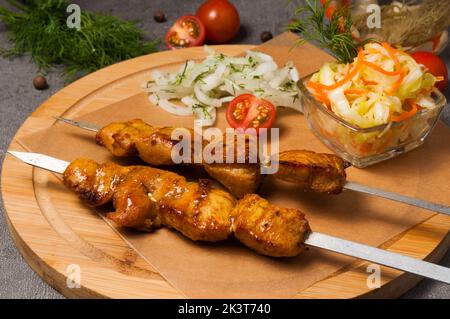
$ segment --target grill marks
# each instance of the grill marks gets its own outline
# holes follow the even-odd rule
[[[257,195],[247,195],[238,202],[227,192],[213,188],[208,180],[200,180],[199,183],[188,182],[182,177],[173,173],[148,167],[135,166],[125,167],[113,164],[99,164],[87,159],[78,159],[69,165],[64,175],[64,184],[79,194],[81,198],[93,206],[100,206],[112,200],[116,211],[106,215],[118,225],[148,231],[164,226],[173,228],[192,240],[216,242],[227,238],[233,235],[245,245],[262,254],[273,256],[295,256],[303,250],[303,242],[305,234],[309,229],[308,222],[299,210],[276,207]]]
[[[254,194],[250,194],[245,196],[238,204],[234,212],[235,216],[234,231],[235,237],[247,246],[263,254],[277,257],[294,256],[300,254],[305,248],[303,244],[306,235],[310,229],[307,221],[303,213],[296,209],[281,208],[271,204],[266,200]]]
[[[345,169],[347,164],[340,158],[331,154],[321,154],[310,151],[302,150],[295,150],[291,151],[286,151],[279,154],[279,170],[273,177],[296,184],[306,189],[310,189],[316,192],[332,194],[338,194],[342,192],[346,179],[346,174]]]
[[[171,156],[173,146],[179,141],[172,140],[171,136],[174,129],[170,127],[156,128],[137,119],[128,122],[120,123],[113,123],[100,130],[96,138],[97,143],[105,147],[115,156],[138,156],[146,162],[152,165],[174,165]],[[273,177],[296,184],[305,189],[309,189],[319,193],[338,194],[342,191],[346,178],[345,168],[349,165],[336,155],[330,154],[321,154],[305,150],[293,150],[279,153],[279,170]],[[207,147],[216,152],[218,144],[223,146],[223,158],[226,163],[226,154],[233,151],[235,163],[231,164],[225,163],[201,163],[207,173],[227,188],[236,198],[241,198],[247,194],[254,193],[262,183],[263,177],[260,173],[260,163],[249,164],[249,159],[252,154],[256,159],[258,154],[254,154],[255,150],[250,149],[249,136],[245,140],[244,145],[245,164],[237,164],[237,138],[235,135],[233,144],[228,146],[224,142],[225,138],[208,145],[209,141],[204,141],[203,148]],[[191,162],[194,163],[194,141],[191,139]],[[189,130],[192,138],[194,135],[193,130]]]
[[[144,161],[152,165],[173,165],[172,156],[172,148],[178,141],[172,139],[172,134],[176,128],[170,127],[156,128],[138,119],[121,123],[113,123],[103,128],[97,133],[96,142],[110,151],[112,155],[120,157],[131,156],[138,156]],[[251,165],[233,164],[210,164],[202,163],[207,173],[225,186],[235,197],[242,198],[245,194],[254,192],[262,182],[262,178],[259,173],[259,165],[255,164]],[[188,128],[191,138],[191,146],[190,150],[191,158],[191,163],[194,163],[194,131]],[[245,146],[245,158],[248,163],[250,151],[248,145],[248,139],[246,139]],[[225,144],[223,148],[223,155],[225,161],[227,149]],[[233,145],[234,157],[236,161],[238,152]],[[203,141],[203,148],[210,142]],[[213,143],[212,149],[217,150]],[[236,146],[236,136],[234,144]],[[218,143],[224,143],[222,140]]]
[[[138,156],[147,163],[154,165],[172,165],[173,163],[171,156],[172,147],[178,142],[171,139],[172,133],[174,129],[169,127],[157,128],[147,124],[140,120],[136,119],[131,121],[120,123],[112,123],[101,129],[96,136],[96,143],[108,149],[112,155],[119,157]]]

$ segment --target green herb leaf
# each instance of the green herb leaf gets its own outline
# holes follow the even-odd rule
[[[203,72],[199,74],[194,78],[193,82],[196,83],[200,81],[204,84],[205,82],[203,80],[206,76],[207,75],[210,73],[211,73],[211,69],[208,70]]]
[[[158,41],[143,41],[143,32],[137,27],[136,22],[130,22],[108,15],[81,11],[81,30],[68,28],[66,22],[67,16],[66,9],[69,4],[66,0],[29,0],[25,1],[9,0],[7,1],[22,12],[17,13],[0,6],[0,19],[5,25],[9,33],[10,38],[13,43],[13,47],[9,49],[1,49],[0,54],[6,57],[12,57],[29,53],[42,71],[54,66],[62,64],[65,68],[65,73],[68,79],[72,79],[77,75],[91,72],[120,61],[155,52]]]
[[[191,107],[195,110],[200,108],[203,113],[205,117],[212,118],[211,115],[208,110],[208,106],[203,104],[195,104]]]
[[[177,75],[175,80],[173,84],[176,85],[181,85],[181,84],[186,77],[186,72],[189,60],[188,59],[185,63],[184,67],[183,72]]]
[[[300,45],[304,40],[316,43],[319,47],[330,50],[340,63],[351,63],[356,56],[359,48],[372,40],[370,39],[359,42],[353,38],[351,30],[352,22],[348,6],[341,7],[335,10],[329,22],[325,14],[330,4],[330,0],[322,6],[319,0],[305,0],[305,4],[297,7],[295,13],[299,18],[287,25],[286,29],[299,34],[304,38],[300,41]]]

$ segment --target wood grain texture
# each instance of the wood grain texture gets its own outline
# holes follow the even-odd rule
[[[5,160],[2,173],[2,189],[9,227],[18,248],[31,267],[48,283],[67,297],[112,298],[184,298],[181,294],[162,278],[137,252],[133,250],[94,212],[90,216],[80,212],[78,199],[66,191],[56,176],[41,170],[30,167],[8,156]],[[68,86],[50,98],[31,115],[20,129],[10,147],[15,150],[22,149],[15,140],[20,137],[46,128],[54,123],[53,117],[62,115],[71,117],[81,115],[136,94],[143,79],[147,78],[150,69],[182,62],[189,58],[201,58],[206,56],[200,47],[172,52],[162,52],[121,63],[96,72]],[[397,297],[416,284],[421,278],[383,267],[382,287],[378,289],[369,289],[366,284],[368,262],[356,262],[332,276],[313,285],[299,293],[295,298],[318,298]],[[450,227],[450,217],[435,215],[429,219],[384,244],[383,248],[418,258],[436,261],[442,257],[450,245],[448,234]],[[81,267],[81,289],[71,289],[67,287],[67,267],[74,264]],[[215,50],[228,54],[236,54],[252,47],[248,46],[218,46]]]

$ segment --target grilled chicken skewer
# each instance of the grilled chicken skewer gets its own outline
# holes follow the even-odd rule
[[[450,215],[450,207],[370,187],[356,183],[347,181],[345,170],[348,165],[338,156],[331,154],[321,154],[305,150],[292,150],[279,153],[279,171],[273,177],[300,185],[305,189],[309,189],[319,193],[338,194],[344,189],[365,193],[444,214]],[[150,165],[168,165],[172,164],[171,152],[173,145],[179,142],[171,140],[171,133],[174,128],[155,128],[140,120],[136,120],[120,123],[114,123],[101,128],[91,124],[83,123],[64,118],[56,118],[61,121],[96,133],[96,142],[109,150],[112,155],[120,157],[129,156],[138,156]],[[251,164],[230,164],[202,164],[209,175],[221,183],[237,197],[241,198],[246,194],[255,192],[262,181],[259,165]]]
[[[112,201],[116,210],[107,216],[121,226],[132,227],[143,230],[149,230],[163,226],[174,228],[190,239],[216,242],[233,235],[246,246],[261,254],[276,257],[285,257],[298,255],[308,246],[316,247],[374,262],[450,284],[450,269],[416,259],[320,233],[311,231],[303,213],[296,209],[283,208],[272,205],[266,200],[254,194],[249,194],[237,202],[228,192],[210,187],[207,182],[189,183],[184,178],[173,173],[148,167],[136,166],[125,167],[110,163],[100,164],[88,159],[78,159],[71,163],[40,154],[8,151],[9,153],[28,164],[62,174],[65,185],[76,193],[91,206],[99,206]]]
[[[162,226],[173,228],[192,240],[214,242],[224,240],[233,235],[244,244],[259,253],[270,256],[296,256],[303,250],[304,236],[309,227],[304,215],[298,210],[277,207],[255,194],[249,194],[239,201],[226,191],[211,187],[208,179],[197,182],[187,182],[185,178],[174,173],[149,167],[137,166],[124,167],[112,163],[100,164],[88,159],[78,159],[71,163],[63,173],[64,184],[92,207],[101,206],[112,201],[116,210],[106,216],[120,226],[149,231]]]
[[[173,127],[156,128],[138,119],[120,123],[112,123],[100,129],[95,129],[91,126],[84,126],[83,124],[62,118],[58,119],[84,128],[88,128],[97,132],[95,140],[97,144],[103,146],[113,155],[117,157],[123,157],[138,156],[146,163],[157,166],[174,164],[172,157],[172,148],[180,141],[172,139]],[[335,155],[329,154],[321,154],[304,150],[283,152],[279,154],[279,169],[272,177],[294,183],[305,188],[321,193],[338,194],[342,191],[346,176],[345,172],[346,164],[342,159]],[[248,163],[249,150],[247,142],[245,153],[248,162],[243,164],[236,163],[223,163],[201,164],[207,173],[222,184],[234,195],[239,198],[247,194],[255,192],[262,182],[259,163]],[[236,149],[232,152],[236,158],[238,153]],[[227,151],[227,146],[223,144],[223,149]],[[191,129],[191,136],[195,135]],[[192,146],[192,155],[194,147]]]

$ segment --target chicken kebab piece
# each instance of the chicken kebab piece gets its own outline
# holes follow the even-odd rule
[[[149,231],[163,226],[175,229],[194,241],[202,241],[215,242],[224,240],[233,235],[246,246],[261,254],[276,257],[296,256],[304,250],[304,241],[310,229],[303,213],[296,209],[277,207],[255,194],[246,194],[242,200],[237,200],[228,192],[212,187],[209,181],[189,182],[183,177],[171,172],[149,167],[133,166],[126,167],[111,163],[100,164],[88,159],[81,158],[74,161],[67,167],[63,175],[64,184],[89,205],[95,207],[112,202],[116,211],[107,214],[107,218],[115,222],[118,226],[129,227],[144,231]]]
[[[450,207],[440,204],[364,185],[346,180],[346,174],[345,169],[350,165],[335,154],[321,154],[305,150],[290,150],[278,154],[279,170],[271,175],[277,179],[297,184],[304,189],[312,190],[319,193],[338,194],[346,189],[399,202],[448,215],[450,215]],[[172,149],[180,141],[171,139],[171,133],[176,129],[170,127],[156,128],[140,120],[134,120],[126,122],[110,124],[101,129],[93,125],[64,118],[57,119],[76,126],[96,132],[97,143],[104,146],[114,155],[119,157],[130,156],[138,156],[151,165],[167,165],[174,164],[171,157]],[[260,165],[266,165],[262,163],[254,164],[223,164],[217,163],[213,164],[201,163],[209,175],[224,185],[236,198],[241,198],[246,194],[255,192],[261,183]],[[249,146],[245,143],[245,156],[249,155]],[[223,148],[227,152],[225,144]],[[238,154],[235,150],[232,154]]]
[[[173,165],[172,155],[172,148],[180,141],[172,139],[172,132],[176,129],[172,127],[157,128],[138,119],[130,121],[110,124],[97,131],[96,143],[104,147],[113,155],[119,157],[139,156],[142,160],[151,165]],[[321,154],[305,150],[282,151],[279,155],[279,169],[273,176],[274,178],[297,184],[303,188],[312,190],[319,193],[338,194],[342,192],[346,179],[345,169],[349,165],[338,156],[331,154]],[[238,198],[242,198],[246,194],[254,193],[262,182],[259,163],[254,164],[248,163],[249,150],[247,138],[245,153],[247,163],[239,164],[236,160],[234,164],[225,163],[201,164],[209,175],[226,187],[230,192]],[[190,153],[194,155],[194,147],[192,143]],[[234,150],[233,154],[237,157],[238,152]],[[195,133],[191,129],[192,137]],[[226,144],[222,147],[226,151]]]

